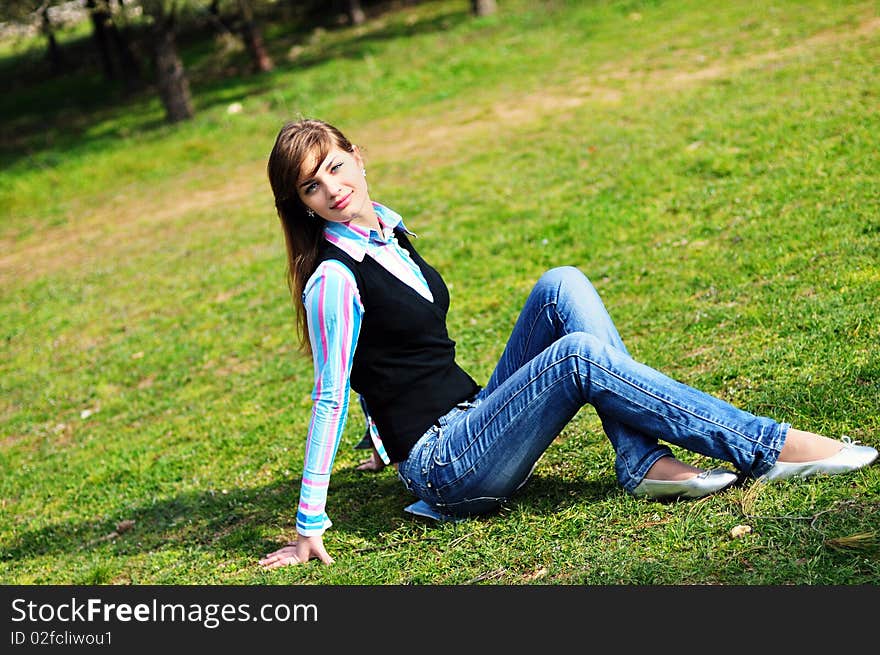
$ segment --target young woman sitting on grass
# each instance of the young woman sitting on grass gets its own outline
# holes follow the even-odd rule
[[[286,241],[291,289],[298,308],[304,346],[310,349],[314,366],[313,402],[296,523],[298,539],[259,561],[266,569],[318,559],[332,563],[321,538],[331,522],[325,510],[330,473],[346,420],[350,389],[361,395],[373,427],[374,456],[367,469],[392,464],[408,490],[443,516],[461,517],[490,512],[522,486],[545,449],[585,404],[594,406],[615,453],[616,478],[628,493],[654,499],[699,498],[726,488],[741,476],[770,479],[849,472],[872,463],[879,453],[874,448],[799,430],[770,418],[754,415],[669,377],[631,358],[594,287],[576,267],[553,268],[539,279],[529,295],[493,374],[482,387],[455,363],[455,345],[446,332],[449,293],[440,274],[423,260],[410,241],[413,235],[395,211],[371,200],[361,153],[337,128],[319,120],[301,120],[282,127],[268,161],[268,175]],[[731,464],[736,470],[701,470],[678,460],[661,440]]]

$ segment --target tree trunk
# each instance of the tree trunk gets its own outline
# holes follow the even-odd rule
[[[348,0],[347,3],[348,9],[347,11],[350,23],[353,25],[360,25],[364,23],[366,19],[365,14],[361,6],[360,0]]]
[[[169,18],[165,18],[156,21],[154,28],[154,47],[158,88],[161,100],[166,111],[166,119],[172,123],[192,118],[194,114],[188,80],[181,61],[177,51],[173,27],[173,20]]]
[[[48,57],[50,64],[52,75],[58,75],[61,71],[63,67],[63,60],[60,49],[58,45],[50,19],[48,10],[50,5],[46,1],[40,9],[41,21],[41,28],[44,35],[46,36],[48,44]]]
[[[216,26],[219,32],[224,33],[233,33],[233,25],[226,19],[222,15],[220,9],[220,0],[211,0],[209,7],[209,19],[212,24]]]
[[[99,4],[96,0],[86,0],[86,6],[89,10],[89,14],[93,27],[93,37],[104,71],[106,80],[114,80],[116,77],[116,73],[110,53],[108,42],[106,26],[110,16],[103,4]]]
[[[238,0],[239,7],[242,14],[243,23],[242,26],[242,36],[245,42],[246,47],[252,59],[255,71],[258,72],[266,72],[273,69],[273,63],[265,47],[261,33],[254,20],[253,13],[249,0]]]
[[[497,9],[497,5],[495,0],[471,0],[472,13],[477,16],[487,16],[496,13]]]
[[[121,29],[117,27],[116,23],[111,17],[106,28],[117,55],[125,93],[131,93],[141,88],[142,84],[141,68],[130,46],[129,33],[127,22],[123,20]],[[123,0],[119,0],[120,11],[124,12]]]

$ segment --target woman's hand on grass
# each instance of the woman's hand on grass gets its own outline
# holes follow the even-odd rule
[[[356,470],[363,471],[379,472],[386,466],[377,452],[374,446],[371,452],[370,457],[360,462]]]
[[[268,555],[259,561],[260,566],[266,569],[278,568],[282,566],[306,563],[311,559],[318,559],[325,564],[331,564],[335,561],[327,552],[323,544],[322,536],[318,535],[310,537],[299,535],[296,541],[288,544]]]

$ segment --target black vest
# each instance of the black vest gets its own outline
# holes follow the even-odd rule
[[[352,366],[351,388],[363,396],[391,461],[404,461],[413,445],[437,419],[459,403],[474,396],[481,387],[455,363],[455,344],[448,335],[445,321],[449,306],[448,290],[441,276],[419,256],[402,229],[395,229],[396,240],[408,253],[424,275],[434,299],[433,303],[393,275],[368,255],[359,263],[334,244],[326,243],[318,261],[338,260],[350,269],[355,279],[365,311]]]

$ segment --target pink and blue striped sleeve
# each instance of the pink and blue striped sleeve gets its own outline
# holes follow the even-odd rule
[[[325,511],[329,481],[334,459],[344,430],[348,410],[352,362],[360,330],[363,309],[355,279],[348,268],[337,260],[325,260],[318,268],[309,280],[303,294],[314,366],[313,405],[305,453],[305,459],[296,524],[298,534],[306,536],[320,535],[333,524]]]

